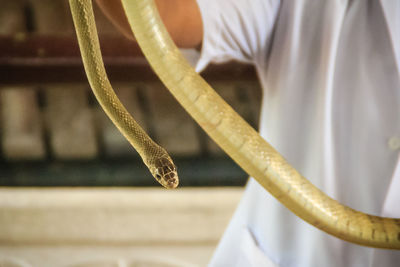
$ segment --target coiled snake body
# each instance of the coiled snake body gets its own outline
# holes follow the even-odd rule
[[[303,177],[250,126],[200,77],[186,61],[170,38],[158,14],[156,6],[152,0],[122,0],[123,5],[131,27],[142,50],[154,70],[169,90],[186,110],[226,153],[278,200],[298,216],[309,223],[328,233],[344,240],[362,245],[380,248],[400,249],[400,219],[387,218],[370,215],[354,210],[341,204],[327,196]],[[178,178],[175,166],[165,150],[152,141],[133,119],[122,105],[113,91],[106,74],[101,56],[99,43],[92,9],[91,0],[69,0],[86,73],[93,91],[106,113],[139,153],[155,178],[166,188],[175,188],[178,184]]]

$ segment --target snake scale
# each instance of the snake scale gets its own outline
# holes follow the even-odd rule
[[[165,85],[184,108],[222,149],[251,176],[284,205],[299,217],[323,231],[347,241],[361,245],[379,248],[400,249],[400,219],[379,217],[360,212],[343,205],[326,195],[312,184],[287,163],[283,157],[250,126],[199,76],[181,54],[169,36],[159,16],[155,3],[151,0],[122,0],[125,11],[136,39],[153,69]],[[104,69],[93,13],[91,0],[69,0],[85,70],[93,92],[107,114],[140,155],[154,177],[165,187],[174,188],[179,184],[176,168],[166,151],[150,139],[124,108],[113,91]]]

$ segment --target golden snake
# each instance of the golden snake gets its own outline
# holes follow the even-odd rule
[[[123,5],[134,35],[150,64],[165,85],[185,109],[221,148],[251,176],[284,205],[302,219],[322,230],[341,239],[362,245],[380,248],[400,249],[400,219],[379,217],[359,212],[341,204],[327,196],[303,177],[249,125],[198,75],[181,54],[169,36],[160,18],[154,0],[122,0]],[[175,188],[178,183],[176,168],[165,150],[153,142],[133,119],[122,105],[113,91],[104,69],[92,8],[91,0],[69,0],[83,60],[88,79],[94,93],[105,111],[118,128],[139,153],[155,178],[167,188]]]

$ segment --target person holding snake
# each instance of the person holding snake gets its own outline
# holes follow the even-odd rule
[[[153,67],[167,87],[183,87],[179,89],[168,88],[204,129],[252,176],[247,185],[242,199],[211,261],[209,266],[398,266],[400,259],[400,220],[385,217],[400,217],[400,2],[388,0],[370,0],[366,1],[336,0],[251,0],[155,0],[160,16],[154,12],[155,6],[148,0],[96,0],[102,10],[128,38],[137,39]],[[200,71],[211,62],[218,63],[233,60],[254,64],[263,89],[260,133],[283,157],[260,138],[228,108],[186,64],[182,62],[173,44],[165,39],[162,26],[157,26],[161,18],[177,46],[198,48],[202,51],[195,70]],[[109,85],[98,58],[93,26],[87,26],[92,15],[85,0],[70,0],[85,66],[92,88],[100,88],[99,100],[121,130],[130,139],[129,130],[135,131],[151,148],[139,148],[139,153],[143,152],[145,164],[164,187],[177,187],[177,175],[175,167],[166,152],[147,140],[141,131],[136,128],[108,90]],[[164,65],[171,69],[171,73],[160,69]],[[177,66],[183,66],[186,70],[182,75]],[[155,49],[156,41],[162,49]],[[238,133],[225,136],[225,132]],[[303,176],[317,187],[313,187]],[[138,141],[132,140],[135,147]]]

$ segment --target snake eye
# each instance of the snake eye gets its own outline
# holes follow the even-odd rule
[[[161,179],[161,175],[157,174],[156,173],[156,177],[159,181]]]

